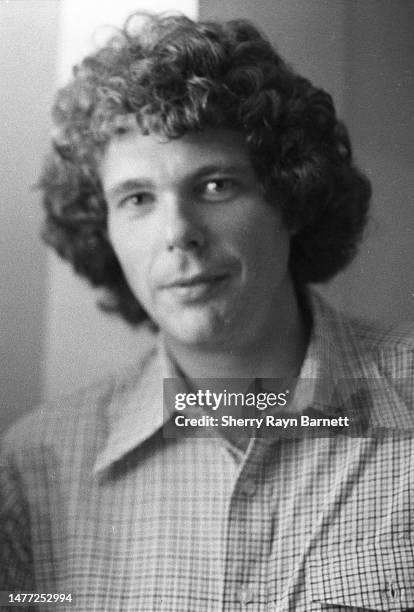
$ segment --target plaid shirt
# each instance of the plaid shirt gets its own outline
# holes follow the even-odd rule
[[[383,330],[352,321],[332,311],[317,294],[311,294],[313,329],[300,377],[377,381],[367,393],[351,395],[352,406],[376,435],[281,438],[252,438],[245,453],[222,438],[185,435],[169,440],[163,435],[162,378],[165,372],[159,352],[155,348],[130,370],[33,413],[11,428],[2,445],[0,494],[0,590],[73,594],[74,603],[58,609],[190,612],[251,610],[255,611],[379,610],[392,612],[414,609],[413,444],[414,333],[411,327]],[[308,404],[319,404],[317,384]]]

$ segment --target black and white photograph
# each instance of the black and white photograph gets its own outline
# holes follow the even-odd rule
[[[352,611],[409,612],[414,610],[414,3],[409,0],[73,0],[0,0],[1,283],[0,306],[0,610],[183,612],[287,612]]]

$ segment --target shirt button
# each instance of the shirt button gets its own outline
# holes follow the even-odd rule
[[[240,604],[245,607],[248,604],[253,602],[255,594],[253,590],[247,586],[243,585],[239,590],[238,596]]]
[[[254,495],[257,489],[257,485],[255,481],[250,479],[245,481],[245,482],[241,484],[241,489],[242,493],[249,497]]]

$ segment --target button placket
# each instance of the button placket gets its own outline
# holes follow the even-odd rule
[[[233,491],[229,509],[229,516],[225,573],[224,606],[226,610],[238,609],[243,610],[252,610],[257,609],[258,602],[266,599],[263,590],[264,586],[261,582],[262,544],[266,539],[262,531],[264,526],[261,520],[257,524],[253,524],[255,517],[262,517],[262,499],[260,488],[263,452],[263,448],[252,446],[241,468]]]

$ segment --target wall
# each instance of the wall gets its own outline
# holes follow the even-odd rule
[[[38,177],[39,162],[45,150],[49,127],[49,110],[52,96],[51,85],[54,81],[57,34],[58,4],[53,0],[33,0],[29,2],[0,2],[0,141],[1,153],[0,176],[0,274],[1,281],[0,302],[0,433],[9,421],[40,400],[42,383],[44,325],[46,313],[46,280],[47,272],[46,255],[38,237],[41,213],[38,194],[31,189]]]
[[[414,14],[414,3],[406,0],[365,0],[361,2],[352,1],[346,4],[346,49],[344,102],[346,120],[349,126],[358,158],[368,173],[374,186],[372,221],[361,254],[350,271],[340,280],[348,309],[391,320],[414,319],[414,142],[414,38],[413,34]]]

